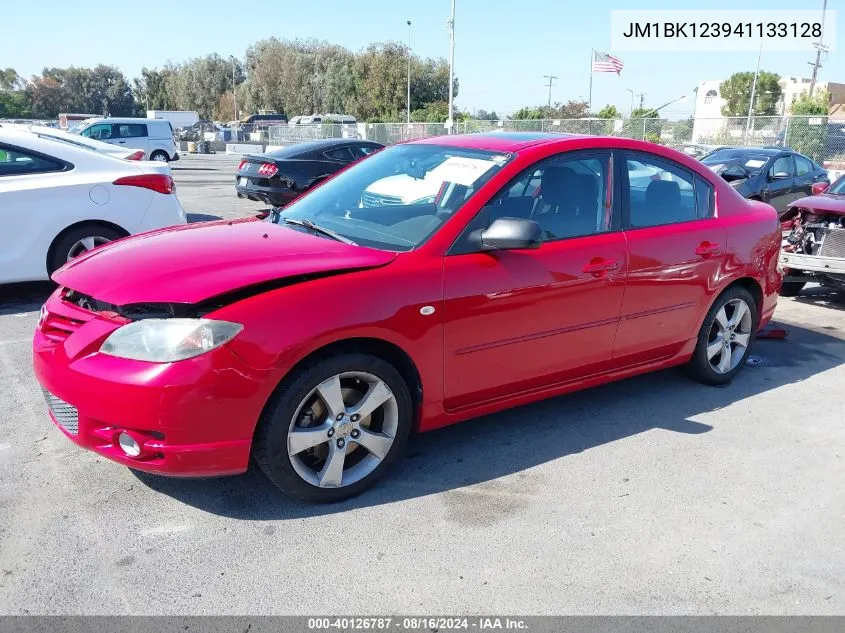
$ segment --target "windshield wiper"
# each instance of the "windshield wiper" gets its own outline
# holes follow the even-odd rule
[[[302,220],[290,218],[281,218],[285,223],[303,227],[331,238],[337,241],[352,245],[358,245],[354,241],[331,230],[320,226],[307,219]]]

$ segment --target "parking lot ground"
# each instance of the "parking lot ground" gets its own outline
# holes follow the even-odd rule
[[[758,341],[751,364],[728,386],[713,389],[690,381],[678,370],[669,370],[507,411],[414,438],[401,465],[375,488],[356,499],[334,506],[311,506],[288,500],[257,474],[210,480],[177,480],[137,474],[74,446],[52,425],[30,367],[30,337],[49,284],[0,288],[0,523],[0,614],[300,614],[445,613],[575,614],[845,614],[845,389],[845,294],[814,287],[797,299],[782,299],[775,319],[791,331],[786,341]],[[226,174],[217,156],[213,172],[175,173],[183,203],[190,212],[232,217],[261,207],[236,200],[230,184],[208,182]]]

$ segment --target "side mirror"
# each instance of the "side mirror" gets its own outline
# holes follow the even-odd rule
[[[774,180],[785,179],[792,177],[789,173],[785,172],[777,172],[773,174],[770,174],[770,180]]]
[[[812,195],[819,195],[823,193],[829,189],[830,184],[825,182],[817,182],[812,185],[811,189]]]
[[[543,233],[539,224],[535,221],[521,218],[504,217],[496,220],[485,230],[481,231],[478,237],[479,245],[482,250],[505,250],[534,249],[539,247],[543,241]]]

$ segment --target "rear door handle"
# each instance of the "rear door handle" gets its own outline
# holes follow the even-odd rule
[[[719,244],[715,244],[708,242],[702,242],[695,250],[696,255],[703,257],[707,257],[720,254],[722,252],[722,248]]]
[[[612,260],[597,258],[594,259],[586,263],[582,268],[582,272],[598,276],[605,272],[616,270],[620,267],[616,260]]]

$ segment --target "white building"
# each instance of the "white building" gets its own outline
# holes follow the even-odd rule
[[[727,103],[720,95],[719,85],[725,80],[709,80],[699,82],[696,92],[695,115],[693,130],[693,142],[707,142],[708,137],[726,129],[726,121],[720,110]],[[788,109],[801,94],[809,91],[810,79],[806,78],[786,77],[779,80],[782,93],[781,99],[778,103],[777,110],[780,115],[788,114]],[[727,131],[731,135],[741,138],[744,133],[744,126],[738,124],[734,130],[732,125]],[[840,84],[830,84],[832,103],[838,103],[837,94],[841,91],[834,89]],[[816,82],[816,90],[825,91],[829,89],[828,82]]]

